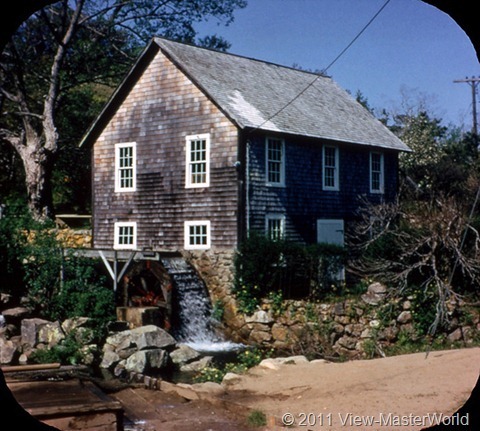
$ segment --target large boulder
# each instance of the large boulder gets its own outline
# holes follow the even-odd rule
[[[176,340],[166,331],[154,325],[147,325],[141,327],[122,331],[108,337],[103,348],[103,355],[101,367],[107,369],[116,369],[122,363],[121,367],[128,371],[142,374],[148,372],[159,370],[166,367],[169,361],[169,351],[173,350],[176,344]]]
[[[169,333],[162,329],[154,325],[149,325],[137,328],[131,330],[131,337],[133,344],[135,344],[138,350],[143,350],[155,348],[166,349],[174,347],[176,343],[176,341]]]

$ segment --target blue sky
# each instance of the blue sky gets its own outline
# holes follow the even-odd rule
[[[416,104],[416,100],[425,100],[429,112],[449,123],[470,129],[472,122],[471,88],[468,84],[453,83],[455,79],[480,75],[480,69],[473,46],[464,32],[450,17],[437,9],[418,0],[391,0],[384,10],[352,46],[327,72],[340,85],[354,94],[360,90],[373,108],[402,111],[404,102]],[[202,24],[197,27],[201,35],[217,33],[233,44],[229,52],[289,66],[296,64],[309,70],[320,70],[326,67],[351,41],[387,0],[248,0],[248,7],[235,12],[235,21],[226,28],[213,21]]]

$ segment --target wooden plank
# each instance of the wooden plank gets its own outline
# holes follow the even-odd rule
[[[31,364],[27,365],[5,366],[1,366],[0,368],[4,373],[13,372],[18,372],[37,371],[57,369],[62,365],[59,363],[52,363],[50,364]]]
[[[85,414],[89,413],[116,412],[121,413],[122,407],[120,403],[111,399],[90,382],[83,382],[76,379],[61,382],[39,381],[21,382],[17,383],[9,381],[8,385],[11,391],[20,405],[32,415],[40,419],[51,417]]]

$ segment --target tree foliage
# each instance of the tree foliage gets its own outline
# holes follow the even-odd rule
[[[350,234],[349,240],[358,247],[358,257],[352,261],[351,270],[365,277],[373,277],[381,280],[397,290],[419,289],[428,301],[436,303],[436,314],[431,327],[432,331],[442,322],[448,319],[447,302],[467,294],[476,293],[480,275],[480,221],[477,208],[480,186],[478,147],[479,141],[477,136],[442,126],[440,120],[431,117],[423,110],[414,115],[397,116],[393,129],[413,151],[402,155],[400,160],[402,183],[398,200],[393,203],[377,205],[365,204],[360,215],[361,220]]]
[[[18,155],[25,174],[25,188],[29,209],[36,219],[44,219],[53,215],[52,177],[55,177],[57,203],[70,200],[62,195],[66,189],[62,184],[67,184],[70,189],[76,185],[71,170],[65,176],[66,170],[58,160],[66,158],[64,165],[72,167],[69,158],[77,159],[76,166],[85,166],[80,153],[72,148],[126,71],[131,66],[141,47],[155,34],[178,40],[206,44],[217,49],[228,49],[228,43],[214,34],[197,40],[194,24],[212,18],[226,25],[232,21],[234,11],[246,5],[245,0],[166,0],[159,2],[144,0],[129,0],[120,2],[111,0],[76,0],[57,2],[38,11],[20,27],[3,53],[0,62],[0,106],[2,110],[0,121],[0,140],[13,148]],[[80,196],[85,193],[79,184]],[[59,172],[53,169],[60,166]]]

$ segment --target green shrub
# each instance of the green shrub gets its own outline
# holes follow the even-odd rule
[[[252,427],[262,427],[267,425],[267,419],[265,413],[259,410],[254,410],[248,415],[247,420],[247,424]]]
[[[77,339],[74,333],[71,333],[63,340],[59,344],[48,349],[38,349],[33,352],[30,358],[34,363],[59,363],[65,365],[76,365],[82,362],[84,355],[82,352],[83,343]]]
[[[256,348],[250,348],[239,353],[235,362],[229,362],[223,365],[206,367],[197,374],[194,379],[197,383],[210,381],[212,382],[221,383],[225,375],[230,372],[238,374],[245,373],[249,369],[257,365],[264,359],[271,356],[272,351],[267,351]]]
[[[8,292],[18,297],[25,295],[29,306],[42,317],[51,320],[64,320],[68,318],[83,316],[92,318],[92,322],[100,331],[105,327],[106,323],[114,318],[115,306],[114,293],[107,285],[105,277],[101,276],[92,260],[76,256],[64,250],[61,243],[57,240],[53,222],[40,223],[32,220],[28,215],[23,213],[16,214],[10,213],[0,220],[0,263],[4,269],[1,286],[8,285]]]
[[[271,240],[261,235],[254,233],[242,243],[235,258],[235,268],[236,276],[234,290],[241,311],[249,314],[253,313],[260,303],[261,299],[272,295],[286,299],[310,297],[312,299],[317,299],[332,292],[339,293],[344,283],[338,277],[339,272],[344,266],[346,255],[345,248],[330,244],[322,244],[304,245],[282,240]]]

